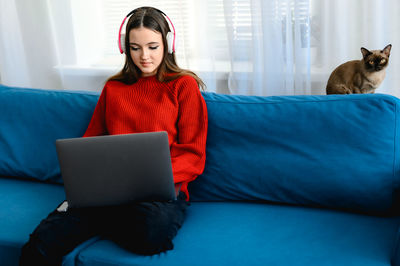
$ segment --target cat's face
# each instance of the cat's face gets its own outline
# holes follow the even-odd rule
[[[382,50],[372,50],[370,51],[365,48],[362,47],[361,50],[363,57],[364,65],[366,70],[370,72],[380,71],[381,70],[387,67],[387,66],[389,62],[390,51],[392,46],[393,45],[389,44]]]

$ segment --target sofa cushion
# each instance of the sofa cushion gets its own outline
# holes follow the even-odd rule
[[[301,96],[268,97],[225,95],[209,93],[203,95],[206,101],[209,115],[206,162],[204,173],[188,186],[192,201],[259,200],[297,204],[349,209],[374,213],[387,213],[394,205],[399,187],[399,124],[399,100],[393,96],[373,94],[363,95]]]
[[[0,175],[6,176],[23,177],[28,177],[40,180],[49,180],[61,182],[60,174],[55,147],[55,140],[59,138],[79,137],[83,135],[89,122],[98,98],[98,93],[82,92],[53,91],[47,90],[15,88],[0,85]]]
[[[174,240],[175,247],[172,251],[152,256],[143,256],[134,254],[122,249],[115,244],[106,240],[98,241],[81,252],[78,257],[78,265],[92,266],[121,265],[302,265],[390,265],[390,251],[394,244],[399,218],[382,218],[329,210],[323,210],[299,207],[251,203],[229,203],[225,202],[217,203],[195,202],[188,208],[187,219]]]
[[[64,188],[59,185],[5,178],[0,178],[0,251],[1,265],[17,265],[19,259],[21,247],[29,238],[29,236],[40,222],[44,218],[57,207],[60,202],[65,199]]]

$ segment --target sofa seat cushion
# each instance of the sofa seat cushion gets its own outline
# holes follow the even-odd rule
[[[30,234],[40,222],[44,218],[57,207],[60,202],[65,199],[64,189],[61,185],[43,183],[30,181],[6,178],[0,178],[0,251],[1,265],[17,265],[19,259],[21,247],[29,238]]]
[[[389,218],[369,216],[329,210],[289,206],[283,206],[260,203],[228,202],[211,203],[203,202],[194,202],[188,210],[187,219],[174,241],[175,249],[155,256],[144,256],[133,254],[120,248],[115,244],[107,240],[100,240],[81,251],[77,259],[77,264],[89,266],[114,265],[302,265],[390,265],[390,251],[394,244],[399,218]]]

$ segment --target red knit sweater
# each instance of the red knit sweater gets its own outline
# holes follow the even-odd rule
[[[160,131],[167,131],[169,140],[174,181],[176,186],[181,185],[181,190],[189,197],[187,185],[203,172],[205,161],[205,153],[208,119],[206,105],[195,79],[190,76],[183,76],[167,83],[159,82],[155,76],[141,78],[133,85],[127,85],[117,81],[110,81],[105,84],[84,137],[103,135],[108,135]]]

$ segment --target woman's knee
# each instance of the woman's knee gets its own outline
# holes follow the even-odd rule
[[[46,219],[42,220],[30,236],[29,240],[23,247],[21,252],[20,265],[60,265],[62,261],[63,256],[70,252],[80,243],[90,238],[93,235],[87,230],[87,226],[79,217],[70,215],[66,213],[60,213],[56,211],[50,214]]]
[[[123,247],[135,253],[150,255],[160,253],[174,248],[172,240],[173,240],[183,223],[185,212],[181,205],[176,202],[172,203],[160,202],[154,202],[150,203],[143,203],[140,207],[146,210],[144,213],[140,212],[134,212],[130,226],[121,226],[118,234],[113,236],[112,239]],[[128,222],[129,219],[124,222]]]

